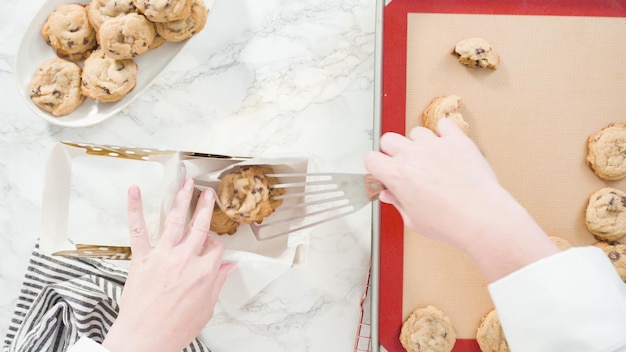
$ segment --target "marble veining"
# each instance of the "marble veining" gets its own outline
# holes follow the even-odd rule
[[[0,216],[0,334],[4,336],[19,290],[29,256],[38,235],[44,167],[48,148],[62,140],[253,156],[296,154],[308,156],[313,169],[338,172],[364,172],[363,155],[372,148],[375,4],[374,0],[265,0],[216,0],[204,30],[192,39],[149,88],[127,107],[105,122],[86,128],[65,128],[49,125],[30,112],[20,97],[14,75],[14,60],[21,37],[43,0],[0,0],[0,197],[3,201]],[[352,351],[364,281],[368,266],[370,246],[370,207],[356,213],[314,228],[310,233],[306,267],[291,269],[236,312],[216,311],[216,315],[201,336],[214,351]]]

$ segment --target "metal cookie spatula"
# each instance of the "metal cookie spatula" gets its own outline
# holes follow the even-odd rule
[[[283,200],[283,204],[277,208],[272,215],[259,224],[251,224],[252,231],[258,240],[266,240],[305,229],[358,211],[370,202],[378,198],[378,194],[386,188],[382,183],[369,174],[321,173],[284,173],[280,174],[268,174],[267,176],[278,178],[280,183],[272,187],[285,189],[284,194],[275,198]]]

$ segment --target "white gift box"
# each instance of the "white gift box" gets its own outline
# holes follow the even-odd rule
[[[140,186],[144,208],[144,214],[153,244],[157,242],[161,226],[176,192],[185,178],[194,178],[201,180],[210,179],[239,164],[272,166],[276,172],[288,172],[307,173],[308,158],[300,156],[287,156],[258,158],[225,156],[200,152],[191,152],[82,143],[60,142],[53,146],[49,152],[44,178],[40,248],[43,254],[49,255],[62,254],[80,257],[85,256],[107,259],[127,259],[130,245],[127,223],[127,189],[134,184]],[[248,225],[241,224],[234,235],[218,236],[225,246],[224,261],[235,262],[237,269],[230,274],[222,290],[219,301],[228,310],[237,309],[270,283],[292,267],[306,265],[307,233],[297,233],[261,241],[257,240]],[[123,261],[115,261],[122,267],[128,264]],[[112,254],[111,249],[116,249],[122,254]]]

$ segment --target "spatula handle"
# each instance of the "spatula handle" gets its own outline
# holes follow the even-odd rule
[[[386,187],[380,181],[375,178],[370,174],[365,174],[364,177],[365,185],[368,198],[371,201],[377,199],[380,192],[386,189]]]

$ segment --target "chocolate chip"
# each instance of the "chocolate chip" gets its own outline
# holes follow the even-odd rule
[[[74,42],[72,41],[68,41],[67,44],[68,47],[71,48],[72,48],[72,47],[74,44]]]
[[[476,48],[475,51],[476,54],[479,55],[485,53],[485,50],[481,48]]]
[[[624,207],[626,207],[626,197],[621,197],[621,202]]]
[[[57,98],[60,98],[61,96],[61,92],[57,90],[53,90],[52,94]]]
[[[611,206],[612,206],[615,198],[614,197],[610,197],[612,198],[608,201],[608,205]]]
[[[87,45],[89,42],[89,38],[85,37],[83,40],[83,45]]]
[[[80,28],[71,28],[69,31],[72,33],[79,31]]]
[[[111,94],[109,89],[106,87],[102,87],[102,90],[108,95],[110,95]]]
[[[117,67],[116,70],[118,71],[122,71],[125,67],[124,63],[118,61],[117,63]]]
[[[620,256],[619,252],[615,251],[612,251],[608,253],[608,257],[612,260],[619,260]]]

